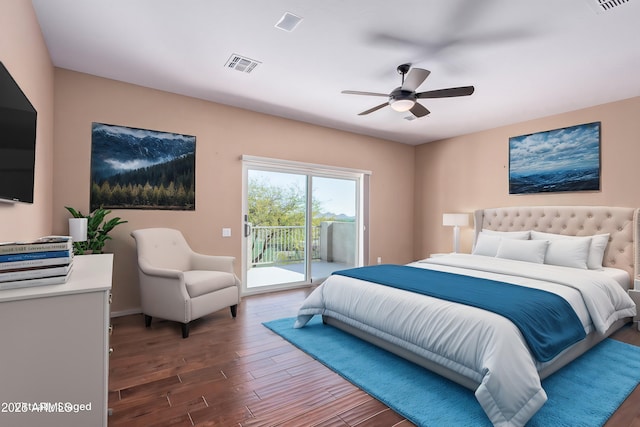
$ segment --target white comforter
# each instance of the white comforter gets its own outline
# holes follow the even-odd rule
[[[475,395],[494,426],[523,426],[547,400],[537,371],[544,366],[534,360],[518,328],[504,317],[480,309],[338,275],[330,277],[307,297],[299,311],[295,327],[303,327],[313,315],[324,314],[398,345],[463,375],[479,384]],[[453,254],[408,264],[414,267],[434,269],[476,276],[539,288],[559,294],[572,305],[588,333],[594,328],[602,334],[617,320],[635,315],[635,304],[617,282],[602,272],[590,270],[582,270],[464,254]]]

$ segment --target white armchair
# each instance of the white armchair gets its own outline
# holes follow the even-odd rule
[[[214,256],[197,253],[192,250],[179,230],[166,228],[147,228],[133,231],[131,234],[136,243],[142,310],[147,328],[151,325],[152,316],[181,323],[183,339],[189,336],[189,325],[191,321],[229,306],[232,316],[236,318],[240,282],[234,272],[235,258],[230,256]]]

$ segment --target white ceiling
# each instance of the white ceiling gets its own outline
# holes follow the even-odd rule
[[[640,95],[640,0],[610,0],[621,5],[599,14],[596,0],[336,0],[32,0],[54,66],[288,118],[414,145]],[[402,82],[395,68],[405,62],[432,72],[417,91],[473,85],[476,93],[467,97],[419,100],[432,114],[412,121],[403,119],[411,113],[398,113],[387,107],[362,117],[357,114],[383,102],[386,98],[340,94],[344,89],[388,93]],[[249,75],[225,66],[232,53],[261,62]],[[286,11],[304,18],[294,31],[288,33],[274,26]]]

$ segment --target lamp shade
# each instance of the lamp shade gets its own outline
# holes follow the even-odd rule
[[[88,222],[87,218],[69,218],[69,234],[72,238],[72,242],[79,242],[87,240],[87,228]]]
[[[469,226],[469,214],[463,213],[444,213],[443,216],[443,226]]]

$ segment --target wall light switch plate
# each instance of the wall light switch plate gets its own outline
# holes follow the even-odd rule
[[[223,228],[222,231],[222,237],[231,237],[231,228]]]

